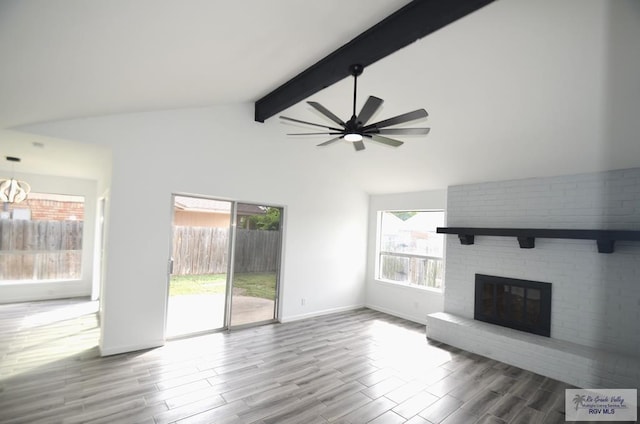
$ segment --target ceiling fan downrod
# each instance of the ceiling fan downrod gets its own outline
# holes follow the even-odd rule
[[[354,78],[353,104],[352,114],[352,118],[355,119],[356,117],[356,111],[357,89],[357,78],[362,74],[364,67],[360,64],[354,64],[349,67],[349,69],[351,74]]]
[[[359,142],[363,139],[362,127],[362,123],[359,124],[356,113],[357,91],[357,77],[363,73],[363,66],[359,64],[352,64],[349,68],[351,74],[354,80],[353,101],[352,116],[346,123],[345,128],[346,132],[344,136],[344,139],[350,142]]]

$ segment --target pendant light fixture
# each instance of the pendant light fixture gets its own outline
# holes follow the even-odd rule
[[[9,203],[19,203],[26,199],[31,189],[29,183],[15,179],[13,176],[9,179],[0,179],[0,202]],[[22,161],[17,157],[7,156],[6,160],[14,163]]]

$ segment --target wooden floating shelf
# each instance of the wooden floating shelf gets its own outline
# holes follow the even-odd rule
[[[448,234],[457,234],[462,245],[470,245],[474,244],[475,236],[493,236],[516,237],[521,248],[535,248],[535,238],[576,239],[596,240],[599,253],[613,253],[614,249],[615,241],[640,241],[640,231],[618,230],[597,230],[551,229],[511,228],[485,228],[463,227],[437,227],[437,233]]]

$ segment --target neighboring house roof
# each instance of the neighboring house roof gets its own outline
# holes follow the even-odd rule
[[[231,202],[204,198],[176,196],[175,199],[175,207],[180,210],[189,211],[193,211],[215,213],[223,213],[230,214]],[[261,215],[266,213],[266,207],[253,204],[238,203],[238,215]]]

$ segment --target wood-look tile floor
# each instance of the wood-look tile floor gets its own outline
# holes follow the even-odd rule
[[[426,340],[424,326],[367,309],[324,316],[297,322],[264,326],[173,341],[161,348],[101,358],[97,348],[99,333],[95,303],[83,299],[0,305],[0,423],[207,423],[223,424],[352,423],[463,424],[476,423],[564,423],[564,384],[499,362]]]

